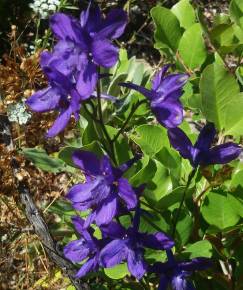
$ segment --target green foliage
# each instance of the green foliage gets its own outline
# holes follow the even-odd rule
[[[181,56],[186,66],[187,66],[192,70],[200,67],[204,62],[207,56],[207,52],[205,47],[204,40],[202,36],[202,31],[201,27],[199,23],[196,23],[189,27],[184,33],[181,38],[178,49]]]
[[[52,172],[53,173],[57,173],[63,171],[65,171],[65,163],[61,162],[63,161],[57,158],[51,157],[47,154],[45,150],[37,148],[23,148],[22,151],[23,155],[28,159],[33,162],[34,165],[38,168],[44,171]]]
[[[166,130],[160,126],[156,125],[141,125],[135,129],[135,133],[131,136],[132,140],[138,145],[139,145],[144,154],[152,157],[162,149],[164,142],[166,138]]]
[[[208,223],[208,224],[212,225],[216,227],[220,230],[223,230],[233,226],[236,225],[240,218],[237,211],[235,211],[234,203],[230,197],[230,194],[227,194],[227,195],[222,192],[210,192],[207,197],[206,197],[202,207],[202,214],[204,218]]]
[[[118,265],[112,268],[105,268],[104,271],[107,276],[112,279],[116,279],[115,280],[124,278],[127,275],[129,275],[128,268],[127,270],[127,265],[125,264],[122,264]]]
[[[186,249],[185,253],[189,253],[190,254],[190,258],[203,257],[211,258],[212,256],[212,251],[213,251],[211,243],[207,240],[202,240],[190,245],[186,248]]]
[[[147,103],[142,105],[130,116],[131,111],[136,103],[146,99],[141,93],[119,87],[119,82],[130,82],[150,88],[152,73],[155,69],[143,60],[139,60],[134,57],[128,57],[129,53],[124,48],[120,50],[119,62],[111,69],[102,71],[111,73],[110,81],[105,78],[101,80],[102,91],[115,97],[114,103],[105,100],[101,101],[104,125],[100,123],[95,98],[85,104],[89,112],[82,107],[81,112],[82,117],[75,132],[79,134],[78,138],[66,140],[59,151],[50,156],[41,148],[26,148],[22,150],[25,157],[41,170],[56,173],[67,171],[70,175],[70,184],[75,179],[84,182],[84,177],[72,162],[72,153],[78,149],[90,151],[100,157],[105,154],[110,155],[114,165],[120,165],[138,153],[143,155],[124,175],[134,187],[144,184],[145,188],[141,199],[142,213],[140,231],[151,233],[162,231],[174,236],[175,242],[174,250],[179,259],[188,258],[206,257],[214,259],[217,266],[202,274],[195,274],[195,285],[200,289],[233,289],[231,282],[235,281],[234,289],[240,290],[243,270],[242,226],[243,212],[243,166],[241,161],[237,160],[228,165],[220,166],[216,165],[199,167],[189,185],[187,184],[192,168],[188,160],[183,159],[170,145],[166,129],[157,123]],[[208,26],[196,1],[180,0],[171,9],[161,6],[152,7],[151,14],[155,27],[154,39],[156,48],[162,55],[163,63],[176,63],[172,70],[176,73],[187,73],[190,77],[184,88],[184,93],[180,100],[184,106],[185,120],[180,126],[194,143],[203,124],[207,122],[214,122],[218,132],[212,146],[225,142],[232,141],[240,142],[243,134],[243,71],[242,63],[243,35],[243,0],[232,0],[227,14],[214,16],[212,25]],[[108,269],[101,269],[88,280],[91,284],[92,289],[145,289],[146,283],[156,290],[158,282],[150,273],[141,282],[132,279],[125,263]],[[57,201],[47,210],[60,217],[59,229],[55,229],[54,233],[66,229],[65,243],[74,238],[70,221],[71,216],[77,214],[67,202]],[[166,261],[165,251],[155,251],[150,249],[145,252],[146,260],[152,263],[156,261]],[[132,211],[129,216],[126,212],[118,221],[125,227],[131,226]],[[101,238],[101,232],[94,226],[96,238]],[[79,215],[87,217],[87,210]],[[92,279],[99,274],[100,280]],[[175,221],[178,212],[180,213],[175,226]]]
[[[182,28],[187,29],[191,27],[196,21],[196,14],[194,9],[189,0],[181,0],[173,6],[171,10],[176,16],[179,20],[181,27],[184,27]]]
[[[236,132],[235,128],[239,127],[242,119],[243,107],[239,106],[242,102],[242,97],[240,93],[240,89],[238,84],[236,80],[232,74],[226,70],[222,64],[214,63],[206,67],[201,75],[200,86],[202,101],[202,110],[204,115],[208,121],[214,122],[218,129],[219,130],[225,130],[225,134],[230,134]],[[235,105],[238,104],[238,107],[235,112]]]
[[[172,50],[174,53],[177,50],[181,36],[181,33],[180,24],[178,20],[174,14],[168,9],[163,7],[157,6],[151,10],[151,15],[153,19],[156,26],[155,35],[154,34],[155,42],[155,47],[158,49],[162,49],[160,50],[167,49]]]
[[[243,28],[243,2],[240,0],[232,0],[230,4],[230,15],[234,21],[235,21],[237,25],[241,26],[242,30]]]

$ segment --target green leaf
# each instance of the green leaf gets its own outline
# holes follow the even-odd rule
[[[240,93],[233,97],[232,96],[232,100],[228,105],[226,109],[225,116],[225,130],[224,134],[227,135],[239,136],[243,135],[243,93]]]
[[[169,147],[163,147],[156,155],[156,159],[159,161],[169,170],[171,179],[173,186],[173,188],[179,186],[181,174],[181,159],[178,153],[173,149],[168,146]]]
[[[185,253],[190,253],[190,259],[192,259],[198,257],[202,257],[211,258],[212,256],[212,247],[211,243],[207,240],[201,240],[203,241],[199,241],[193,244],[192,244],[186,248]]]
[[[74,286],[70,285],[65,289],[68,290],[75,290],[76,288]]]
[[[168,9],[163,7],[157,6],[151,9],[151,15],[155,24],[156,28],[154,36],[156,42],[155,47],[159,49],[168,48],[175,52],[177,50],[180,38],[181,38],[181,31],[180,24],[176,16]]]
[[[119,60],[117,64],[117,65],[110,69],[111,73],[116,76],[120,74],[127,73],[127,72],[129,65],[130,60],[128,60],[127,50],[122,48],[119,51]]]
[[[168,169],[162,165],[159,161],[155,160],[154,159],[156,166],[156,172],[147,185],[145,191],[145,196],[146,198],[154,201],[158,201],[172,189],[172,184],[170,175]]]
[[[121,279],[125,277],[126,275],[130,275],[129,274],[127,267],[127,265],[125,262],[124,264],[120,264],[112,268],[105,268],[104,271],[107,276],[112,279]]]
[[[143,153],[152,157],[153,156],[162,149],[163,145],[166,142],[164,141],[167,137],[166,132],[166,130],[160,126],[156,125],[146,125],[146,124],[140,126],[135,129],[135,134],[132,135],[131,138],[141,149]]]
[[[225,69],[223,65],[217,63],[213,63],[215,64],[208,65],[204,70],[201,76],[200,85],[200,90],[202,98],[202,111],[207,120],[213,122],[219,130],[228,129],[229,131],[229,125],[227,125],[226,116],[228,112],[229,108],[231,102],[238,98],[239,92],[239,86],[237,82],[233,76]],[[238,121],[234,119],[234,122]],[[232,121],[231,124],[232,127]]]
[[[68,201],[56,200],[48,209],[47,208],[48,212],[57,214],[59,216],[63,219],[67,216],[70,217],[76,214],[75,209],[73,209],[71,205]],[[86,212],[82,212],[82,214],[84,213]]]
[[[68,290],[75,290],[76,288],[74,286],[70,285],[65,289]]]
[[[229,197],[222,192],[210,192],[206,198],[202,206],[202,214],[204,218],[208,223],[208,224],[216,226],[218,229],[222,230],[232,226],[236,225],[239,220],[239,216],[237,212],[238,211],[235,211],[234,205]]]
[[[101,128],[100,124],[96,123],[89,117],[87,117],[88,123],[88,124],[86,127],[82,136],[82,143],[83,145],[87,145],[93,142],[94,141],[99,140],[103,140],[104,138],[103,132]]]
[[[65,170],[65,165],[62,160],[55,158],[49,156],[44,149],[34,148],[23,148],[22,151],[23,155],[28,159],[32,161],[36,167],[44,171],[55,173],[57,173]]]
[[[145,63],[144,63],[141,61],[139,61],[134,58],[134,61],[131,61],[129,65],[128,72],[127,72],[128,74],[126,80],[134,83],[140,85],[142,81],[146,70],[145,67]]]
[[[234,24],[233,26],[234,34],[236,37],[239,43],[242,44],[243,42],[243,29],[241,29],[238,25]],[[242,53],[242,48],[241,51],[240,53]]]
[[[237,24],[243,29],[243,1],[241,0],[232,0],[230,4],[229,11],[230,9],[230,15],[231,17],[235,22]]]
[[[180,241],[180,243],[183,247],[186,244],[190,237],[192,230],[193,226],[193,222],[192,218],[187,211],[185,211],[185,210],[181,212],[179,220],[177,223],[176,228],[176,234]]]
[[[182,36],[180,41],[178,50],[186,66],[187,66],[192,69],[195,69],[200,67],[204,62],[207,56],[207,52],[205,47],[204,40],[202,36],[202,31],[201,27],[199,23],[196,23],[186,30]]]
[[[175,14],[178,19],[179,19],[181,27],[187,29],[191,26],[196,22],[196,17],[194,9],[189,0],[182,0],[180,1],[172,7],[171,11]]]
[[[166,210],[176,204],[180,205],[179,204],[183,196],[185,188],[185,186],[181,186],[176,188],[169,193],[162,197],[160,201],[156,204],[157,208],[162,210]],[[186,194],[186,198],[187,198],[191,197],[192,191],[193,190],[187,190]]]
[[[118,84],[125,81],[127,77],[127,73],[121,73],[111,80],[109,87],[107,91],[107,94],[114,96],[118,96],[120,91],[120,86],[119,88]]]
[[[234,208],[235,210],[242,219],[243,217],[243,200],[242,191],[242,187],[240,187],[240,190],[234,193],[230,194],[228,194],[228,199],[229,197],[230,202]]]
[[[137,164],[136,173],[129,179],[130,183],[134,186],[138,186],[144,183],[146,183],[150,181],[153,177],[156,171],[156,165],[155,161],[150,159],[149,156],[145,155]]]
[[[213,42],[215,45],[216,43],[218,47],[223,46],[229,46],[233,44],[234,36],[234,29],[231,22],[231,24],[221,24],[213,28],[210,32],[210,38]]]
[[[114,143],[114,149],[116,157],[117,160],[119,165],[127,161],[131,158],[132,158],[132,153],[129,146],[127,138],[124,138],[121,134]],[[118,129],[108,125],[106,125],[106,128],[110,137],[113,138],[115,137],[119,130]]]

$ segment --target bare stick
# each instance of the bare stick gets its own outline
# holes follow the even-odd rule
[[[62,251],[58,249],[57,245],[50,233],[49,229],[44,219],[35,204],[27,184],[24,181],[17,178],[19,170],[19,164],[14,157],[12,160],[13,175],[14,173],[15,179],[16,187],[20,195],[20,201],[24,209],[27,218],[29,222],[33,227],[35,233],[41,241],[49,257],[63,272],[70,280],[74,287],[78,290],[88,290],[89,286],[85,283],[81,283],[81,281],[74,278],[75,274],[77,270],[73,264],[64,258]],[[14,145],[11,134],[10,123],[7,116],[0,114],[0,143],[4,143],[8,151],[12,151],[14,149]]]

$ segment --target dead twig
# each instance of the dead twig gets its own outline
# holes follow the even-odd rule
[[[77,290],[88,290],[89,286],[85,283],[83,283],[79,280],[75,279],[74,276],[76,272],[76,269],[72,263],[64,258],[62,251],[59,250],[56,243],[51,235],[47,225],[44,219],[35,204],[30,191],[27,184],[24,180],[18,178],[19,174],[19,165],[16,159],[12,158],[12,167],[15,178],[16,187],[20,195],[20,200],[25,212],[25,214],[29,222],[33,227],[36,235],[38,236],[44,247],[49,257],[58,267],[62,269],[63,273],[69,278],[71,282]],[[5,144],[6,148],[10,151],[14,150],[14,144],[12,139],[11,132],[10,123],[6,115],[0,115],[0,143]]]

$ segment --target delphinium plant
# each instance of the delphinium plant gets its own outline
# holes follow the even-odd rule
[[[128,20],[128,14],[121,9],[111,9],[106,16],[92,0],[78,18],[59,12],[50,17],[50,27],[56,40],[53,50],[42,52],[40,63],[49,85],[35,93],[26,101],[29,108],[37,112],[57,111],[57,117],[46,137],[51,138],[64,133],[71,119],[75,119],[77,126],[73,138],[59,154],[59,159],[66,163],[70,172],[80,170],[83,180],[71,186],[66,197],[72,217],[68,219],[69,230],[74,229],[72,236],[64,239],[63,254],[77,266],[76,279],[85,279],[92,289],[173,289],[177,290],[202,289],[242,289],[242,214],[243,210],[242,193],[242,166],[239,158],[241,151],[240,140],[243,110],[242,95],[242,79],[240,63],[242,52],[242,7],[239,1],[231,1],[230,16],[221,16],[210,30],[206,27],[200,8],[193,7],[188,0],[181,0],[170,10],[161,6],[152,9],[151,15],[155,24],[155,46],[161,53],[164,65],[154,72],[149,65],[140,64],[135,58],[129,60],[124,49],[119,52],[119,39],[125,31]],[[229,52],[240,58],[235,67],[230,65],[227,58]],[[223,44],[221,36],[225,33],[228,40]],[[208,51],[205,43],[211,47]]]

